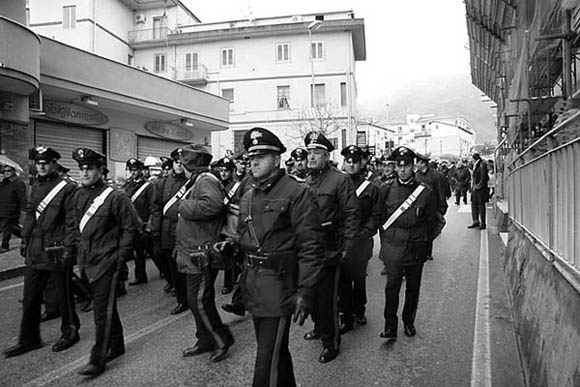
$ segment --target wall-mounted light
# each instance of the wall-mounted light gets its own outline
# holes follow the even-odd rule
[[[91,97],[89,96],[82,96],[81,98],[81,102],[86,104],[94,106],[98,106],[99,104],[99,102]]]
[[[182,118],[180,121],[181,125],[189,127],[193,127],[194,125],[193,121],[190,120],[186,118]]]

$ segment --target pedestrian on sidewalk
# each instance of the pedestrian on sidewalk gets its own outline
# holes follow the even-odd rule
[[[61,337],[52,347],[52,352],[58,352],[69,348],[79,341],[79,333],[80,322],[76,313],[71,288],[71,278],[75,257],[75,239],[76,231],[75,224],[74,199],[75,185],[62,179],[57,173],[56,164],[61,155],[53,149],[40,146],[31,150],[29,156],[34,161],[38,176],[31,189],[31,195],[22,233],[21,255],[25,258],[25,265],[23,311],[18,344],[3,351],[6,357],[16,356],[41,347],[42,343],[40,335],[41,305],[45,288],[50,280],[54,280],[54,293],[61,319]]]
[[[119,273],[124,263],[132,254],[135,229],[132,205],[128,196],[121,191],[116,190],[106,184],[103,178],[106,157],[88,148],[77,148],[71,156],[79,164],[81,185],[76,194],[76,226],[78,230],[77,253],[79,268],[84,271],[90,283],[93,297],[93,308],[95,327],[95,343],[91,350],[89,362],[78,373],[84,376],[96,376],[104,372],[106,363],[125,353],[123,329],[117,308],[116,293]]]
[[[18,223],[21,212],[24,211],[27,205],[27,195],[25,183],[16,173],[14,167],[8,165],[0,166],[1,171],[0,178],[0,232],[2,235],[0,249],[0,254],[9,251],[9,244],[13,230]]]
[[[488,184],[489,178],[487,164],[483,161],[478,153],[474,153],[472,157],[474,161],[472,176],[471,208],[473,223],[467,227],[470,228],[477,228],[481,230],[486,229],[486,204],[489,200],[489,191]]]

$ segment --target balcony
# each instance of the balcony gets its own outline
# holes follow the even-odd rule
[[[158,28],[128,31],[128,40],[129,44],[134,45],[140,45],[144,43],[153,43],[166,40],[168,35],[172,33],[171,29],[167,27],[162,27]]]
[[[28,95],[35,91],[39,87],[40,69],[40,39],[36,34],[25,26],[13,20],[0,16],[0,52],[1,56],[0,67],[0,91],[12,93],[20,95]]]
[[[205,86],[208,82],[208,73],[207,68],[204,64],[199,64],[195,66],[184,66],[176,67],[172,68],[173,72],[173,79],[192,86]]]

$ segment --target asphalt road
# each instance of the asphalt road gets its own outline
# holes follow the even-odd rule
[[[379,337],[383,324],[384,289],[385,277],[380,275],[382,264],[377,258],[379,244],[375,242],[375,255],[368,265],[368,324],[343,335],[340,356],[334,361],[324,365],[317,361],[321,348],[320,342],[306,342],[301,336],[313,326],[310,321],[303,327],[296,326],[291,329],[290,345],[297,381],[301,386],[524,386],[512,323],[512,316],[505,290],[503,273],[501,267],[503,245],[493,226],[484,231],[466,229],[471,219],[467,206],[458,207],[450,202],[446,228],[435,243],[434,260],[425,264],[419,309],[416,322],[417,336],[410,338],[404,336],[400,327],[398,340],[386,346]],[[150,280],[149,284],[129,288],[129,294],[120,299],[119,308],[124,329],[127,353],[109,364],[106,372],[97,378],[86,380],[75,372],[87,362],[94,335],[92,312],[81,314],[81,341],[69,350],[53,354],[50,349],[59,337],[59,319],[43,323],[41,329],[45,347],[18,357],[0,360],[0,386],[36,385],[44,386],[246,386],[251,384],[255,351],[253,327],[250,316],[242,318],[222,312],[222,318],[232,328],[236,341],[227,359],[217,364],[210,363],[209,355],[186,359],[180,356],[182,349],[195,343],[195,326],[191,313],[169,316],[175,301],[161,291],[164,284],[149,261]],[[4,348],[16,342],[21,314],[21,278],[0,282],[0,347]],[[487,232],[489,295],[478,288],[482,232]],[[488,339],[489,347],[473,344],[477,326],[478,338]],[[484,319],[476,321],[478,293],[483,312]],[[231,295],[218,296],[216,304],[229,302]],[[221,274],[216,283],[217,294],[222,288]]]

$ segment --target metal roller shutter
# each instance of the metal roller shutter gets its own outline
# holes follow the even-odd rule
[[[150,156],[159,157],[163,156],[168,157],[173,150],[186,144],[187,143],[177,142],[169,140],[155,138],[143,137],[139,136],[137,143],[138,149],[137,154],[139,160],[144,161],[146,157]]]
[[[53,148],[61,154],[60,164],[71,169],[70,175],[75,179],[78,174],[78,165],[72,158],[72,153],[74,149],[81,147],[86,147],[105,154],[104,137],[102,130],[82,127],[74,127],[40,121],[36,121],[36,130],[35,145],[44,145]]]

